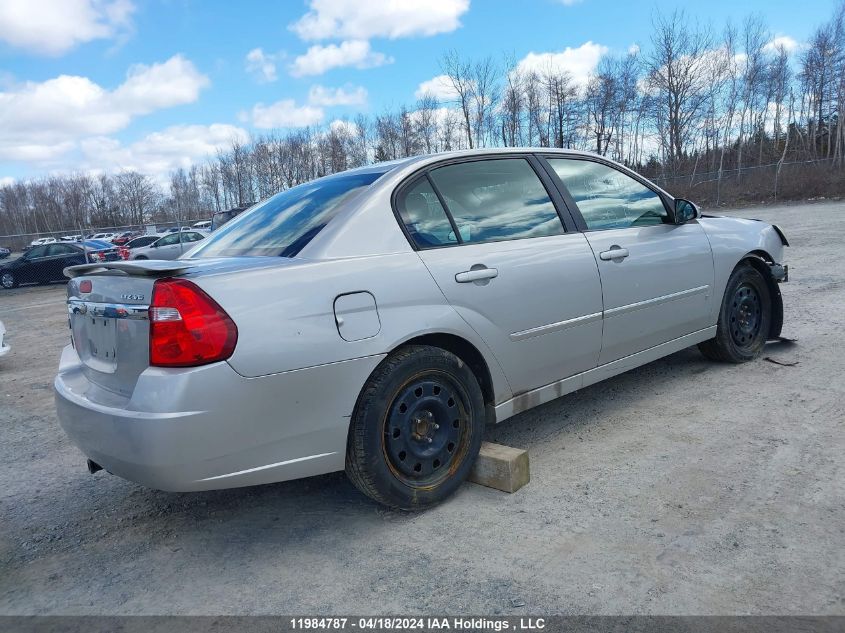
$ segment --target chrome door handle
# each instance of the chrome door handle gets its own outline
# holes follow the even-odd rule
[[[494,268],[485,268],[474,268],[468,271],[460,272],[455,275],[455,279],[457,283],[467,283],[492,279],[498,276],[498,270]]]
[[[620,260],[625,258],[629,256],[629,251],[625,248],[616,247],[609,250],[600,253],[600,259],[606,261],[615,260],[619,259]]]

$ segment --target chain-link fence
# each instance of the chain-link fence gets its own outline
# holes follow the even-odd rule
[[[203,238],[210,221],[195,221],[190,224],[180,224],[176,222],[165,222],[143,225],[111,226],[82,226],[75,229],[6,235],[0,235],[0,290],[9,289],[28,284],[44,284],[65,280],[63,269],[73,265],[130,259],[137,249],[154,248],[154,254],[146,255],[146,259],[174,259],[194,246],[195,242]]]
[[[776,163],[718,170],[695,171],[684,175],[658,175],[650,177],[654,182],[672,194],[685,197],[703,204],[725,205],[778,200],[803,199],[810,197],[831,197],[845,194],[845,171],[836,159],[824,159]]]

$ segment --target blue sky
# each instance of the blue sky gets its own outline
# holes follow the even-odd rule
[[[510,57],[528,63],[551,59],[570,68],[577,79],[605,54],[623,53],[636,43],[647,49],[653,12],[683,8],[690,17],[721,31],[726,19],[739,25],[747,14],[761,11],[772,34],[799,47],[819,23],[830,18],[834,0],[803,0],[798,11],[794,2],[753,0],[710,0],[706,2],[582,0],[294,0],[280,2],[194,0],[3,0],[0,4],[0,182],[43,175],[54,171],[138,169],[162,178],[170,169],[199,161],[229,140],[276,128],[321,124],[414,102],[421,85],[440,74],[439,61],[444,51],[454,48],[466,56]]]

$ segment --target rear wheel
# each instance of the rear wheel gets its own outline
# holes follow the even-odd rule
[[[740,363],[752,360],[759,356],[766,342],[771,325],[772,313],[772,301],[768,284],[759,271],[747,264],[740,264],[733,272],[728,282],[720,311],[716,337],[699,345],[700,351],[710,359],[726,362]]]
[[[425,346],[409,346],[394,353],[379,365],[362,392],[353,415],[347,447],[346,471],[353,484],[365,494],[385,505],[410,510],[434,505],[452,494],[467,477],[481,445],[484,427],[484,401],[478,382],[469,367],[453,354],[440,348]]]
[[[14,288],[18,286],[18,281],[13,273],[9,272],[4,272],[0,277],[0,284],[3,288],[8,289]]]

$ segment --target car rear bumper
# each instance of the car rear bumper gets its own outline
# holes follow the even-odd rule
[[[382,356],[369,357],[254,378],[243,378],[225,362],[189,369],[148,368],[141,374],[130,399],[105,391],[89,380],[74,349],[66,346],[54,384],[58,418],[67,435],[89,458],[112,473],[150,487],[172,491],[190,491],[237,487],[289,480],[343,469],[349,420],[359,392]]]

